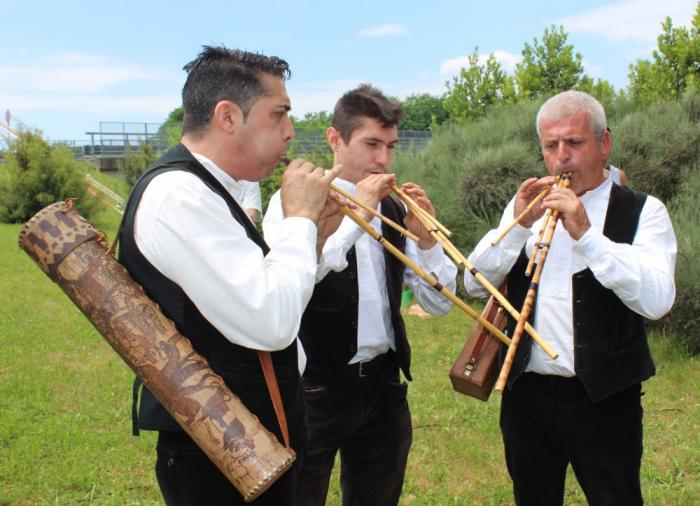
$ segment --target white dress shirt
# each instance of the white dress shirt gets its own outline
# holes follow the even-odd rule
[[[656,198],[648,196],[642,209],[636,234],[632,244],[615,243],[602,234],[612,183],[608,177],[601,185],[579,197],[591,223],[590,229],[577,241],[573,240],[559,222],[555,231],[542,273],[537,294],[534,327],[559,354],[559,358],[553,361],[538,345],[533,345],[531,358],[527,370],[539,373],[566,376],[574,376],[572,293],[572,275],[588,267],[603,286],[613,291],[628,308],[646,318],[657,319],[669,311],[675,298],[674,270],[677,248],[671,221],[664,205]],[[498,228],[487,233],[468,258],[495,287],[501,284],[517,259],[523,246],[529,258],[543,218],[539,220],[529,229],[518,225],[494,247],[489,244],[514,218],[512,199],[504,212]],[[486,290],[471,276],[465,274],[465,288],[470,296],[488,296]]]
[[[346,254],[355,245],[358,277],[358,351],[349,363],[364,361],[395,348],[394,334],[388,297],[384,256],[384,247],[346,216],[337,231],[329,237],[324,246],[317,273],[317,281],[321,281],[330,271],[340,272],[348,267]],[[427,272],[433,272],[441,283],[453,293],[456,286],[456,267],[444,254],[440,244],[424,252],[412,241],[407,239],[405,254]],[[412,290],[419,304],[427,311],[436,315],[447,314],[453,303],[418,277],[409,267],[405,268],[404,281]],[[269,245],[275,244],[283,238],[284,231],[280,198],[278,191],[271,199],[263,221],[263,229]],[[335,179],[333,183],[354,196],[357,192],[356,185],[345,180]],[[369,223],[381,234],[381,221],[376,217]]]
[[[302,314],[313,292],[316,272],[316,226],[309,219],[292,217],[283,219],[284,227],[274,247],[266,257],[257,245],[247,237],[244,229],[232,216],[224,200],[208,188],[197,176],[183,171],[170,171],[154,177],[144,192],[135,217],[135,237],[138,248],[149,262],[184,291],[207,320],[232,342],[248,348],[271,351],[284,349],[292,343],[297,335]],[[239,203],[241,185],[204,156],[193,154]]]
[[[239,201],[241,206],[244,210],[249,209],[254,209],[261,213],[262,213],[262,205],[260,188],[258,182],[254,182],[241,180],[237,183],[242,187],[241,197]]]

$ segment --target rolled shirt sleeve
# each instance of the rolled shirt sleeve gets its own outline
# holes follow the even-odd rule
[[[188,173],[176,171],[157,176],[148,186],[142,197],[136,217],[136,240],[138,247],[151,264],[172,281],[179,285],[207,320],[232,342],[249,348],[272,351],[283,349],[290,345],[296,337],[303,311],[312,294],[316,272],[316,226],[305,218],[285,218],[274,248],[265,256],[260,248],[248,238],[243,227],[233,218],[224,200],[212,192],[196,177]]]

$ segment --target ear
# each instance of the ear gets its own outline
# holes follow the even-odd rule
[[[609,158],[612,148],[612,139],[611,135],[609,131],[605,131],[601,140],[601,149],[606,159],[610,159]]]
[[[327,128],[326,133],[327,141],[331,148],[334,153],[336,153],[340,147],[340,144],[343,142],[341,134],[338,130],[331,126]]]
[[[212,125],[228,134],[235,132],[243,121],[243,115],[238,105],[231,101],[223,100],[216,103],[210,122]]]

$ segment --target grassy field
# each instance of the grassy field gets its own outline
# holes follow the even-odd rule
[[[62,292],[17,246],[18,225],[0,225],[0,420],[0,505],[61,504],[100,504],[129,505],[162,503],[153,473],[155,437],[151,432],[136,438],[130,436],[131,383],[133,374]],[[401,505],[489,505],[512,504],[510,485],[503,461],[498,422],[499,397],[495,394],[486,404],[453,391],[447,375],[473,322],[454,310],[447,318],[422,320],[415,317],[406,317],[414,352],[414,380],[409,390],[414,426],[414,440]],[[657,376],[645,384],[645,450],[642,472],[643,489],[647,505],[700,505],[700,398],[696,386],[700,384],[699,359],[682,356],[659,334],[651,336],[658,370]],[[582,493],[570,475],[566,504],[586,504]],[[111,239],[117,224],[113,216],[100,218]],[[327,504],[341,505],[336,476]]]

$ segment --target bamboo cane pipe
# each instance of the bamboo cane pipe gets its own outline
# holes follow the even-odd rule
[[[354,211],[346,206],[340,205],[340,210],[368,233],[386,249],[408,267],[416,273],[419,277],[450,300],[461,309],[485,327],[489,332],[500,340],[505,344],[509,344],[512,341],[498,329],[446,288],[440,284],[438,279],[432,275],[427,273],[412,261],[403,253],[380,234],[358,214]]]
[[[436,228],[443,232],[446,236],[451,237],[452,233],[445,227],[433,216],[428,212],[417,204],[412,198],[395,185],[390,185],[390,189],[399,196],[399,197],[416,216],[427,229],[432,230]]]
[[[417,243],[419,239],[416,235],[399,225],[376,210],[372,208],[365,203],[335,185],[331,184],[330,187],[335,192],[366,210],[403,235]]]
[[[494,388],[495,391],[502,393],[505,387],[515,356],[523,330],[535,301],[538,286],[543,268],[551,243],[554,232],[556,228],[559,216],[559,211],[555,210],[552,213],[545,240],[540,252],[531,284],[529,288],[515,329],[500,372]],[[561,184],[562,189],[568,187],[570,183],[570,176],[567,174],[563,174]]]
[[[520,313],[512,305],[505,296],[484,277],[468,259],[462,255],[456,247],[439,231],[429,230],[430,234],[440,243],[447,254],[454,260],[456,264],[463,267],[471,273],[475,278],[501,305],[517,322],[520,318]],[[527,321],[525,324],[525,330],[532,338],[553,360],[558,358],[558,354]]]
[[[515,219],[491,242],[491,245],[494,246],[498,244],[510,231],[516,224],[520,223],[523,218],[530,212],[533,207],[547,195],[553,186],[558,184],[561,178],[560,174],[556,179],[554,185],[548,185],[541,193],[537,195]]]
[[[552,209],[548,209],[545,213],[543,221],[542,226],[539,231],[537,238],[533,246],[529,260],[525,270],[525,275],[530,276],[535,263],[536,258],[543,245],[543,237],[546,230],[548,229],[552,215]]]

